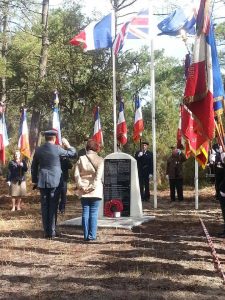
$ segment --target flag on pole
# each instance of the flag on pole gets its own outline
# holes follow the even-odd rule
[[[115,55],[119,54],[118,53],[122,48],[124,44],[124,40],[127,39],[148,39],[149,37],[149,9],[145,9],[143,10],[142,10],[134,17],[129,21],[123,24],[120,31],[117,35],[113,44],[113,50]]]
[[[112,46],[112,17],[112,13],[110,13],[98,22],[92,22],[82,31],[77,35],[73,37],[70,41],[70,44],[76,46],[81,46],[85,51],[98,49],[105,48],[111,48]]]
[[[124,110],[124,103],[121,99],[119,107],[119,113],[117,125],[117,140],[120,144],[125,145],[127,142],[127,127],[125,119]]]
[[[213,52],[214,50],[212,46],[214,41],[213,26],[210,21],[206,27],[206,22],[204,22],[198,18],[199,25],[204,23],[204,25],[197,36],[196,36],[193,53],[192,62],[189,68],[184,97],[184,102],[187,109],[183,109],[182,122],[182,133],[188,144],[188,146],[198,161],[200,165],[204,168],[208,160],[209,141],[213,140],[215,127],[214,121],[213,98]],[[203,20],[209,20],[208,15],[202,13],[200,10],[198,15],[202,15]],[[204,9],[207,0],[202,0],[199,8]]]
[[[9,144],[8,136],[7,131],[5,120],[5,117],[4,112],[1,112],[0,119],[0,160],[4,165],[6,160],[5,149]]]
[[[52,127],[56,132],[57,130],[56,143],[57,145],[61,145],[62,144],[61,133],[60,123],[59,110],[59,101],[58,94],[57,90],[54,94],[54,101],[53,114]]]
[[[142,133],[144,130],[144,124],[142,114],[141,104],[139,96],[135,96],[135,117],[133,131],[133,138],[134,142],[138,142],[140,140]]]
[[[20,150],[21,154],[29,159],[30,159],[31,153],[30,154],[29,136],[27,121],[27,117],[26,110],[27,109],[23,108],[21,114],[20,125],[19,132],[19,136],[18,147]]]
[[[196,7],[192,4],[186,5],[183,7],[178,8],[168,16],[160,22],[157,26],[160,31],[159,35],[168,35],[173,36],[180,35],[181,33],[181,29],[185,30],[186,33],[193,35],[196,33],[195,27],[197,16],[197,11]]]
[[[103,135],[101,126],[99,110],[99,107],[96,107],[94,113],[94,133],[92,139],[96,141],[99,145],[100,147],[103,146]]]

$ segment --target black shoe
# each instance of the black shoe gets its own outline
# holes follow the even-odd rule
[[[175,199],[171,199],[171,202],[175,202]]]

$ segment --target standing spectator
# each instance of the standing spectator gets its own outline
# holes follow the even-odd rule
[[[224,178],[224,167],[222,163],[221,158],[222,146],[216,143],[212,147],[211,153],[209,159],[209,160],[212,165],[213,162],[215,169],[215,189],[216,193],[215,196],[218,201],[220,198],[220,185]]]
[[[148,150],[149,143],[147,142],[142,142],[142,149],[136,152],[135,157],[137,161],[138,172],[139,178],[139,182],[141,197],[142,201],[149,201],[150,197],[149,180],[150,179],[152,178],[153,174],[153,153]]]
[[[60,158],[61,156],[68,157],[74,157],[76,152],[74,148],[70,146],[69,142],[64,138],[64,145],[65,149],[57,145],[55,145],[57,132],[54,130],[49,130],[44,132],[45,138],[46,143],[36,149],[33,160],[31,169],[32,175],[32,181],[34,184],[34,188],[38,187],[40,189],[41,199],[41,207],[42,217],[44,232],[44,236],[51,239],[55,238],[56,234],[55,230],[57,215],[58,204],[57,199],[57,195],[59,190],[59,186],[62,170],[61,171]]]
[[[182,168],[183,164],[186,160],[185,156],[180,149],[177,149],[173,147],[171,147],[172,149],[172,153],[170,157],[168,158],[167,163],[166,176],[168,180],[169,178],[170,191],[170,195],[171,201],[175,201],[175,194],[177,190],[178,201],[183,201],[183,172]]]
[[[69,169],[72,169],[73,165],[68,157],[62,156],[61,155],[60,160],[61,168],[62,172],[60,181],[60,185],[58,197],[59,205],[59,211],[62,213],[64,213],[67,200],[67,184],[69,177]],[[64,141],[66,140],[62,139],[62,147],[65,149]]]
[[[82,209],[82,224],[84,236],[84,240],[87,241],[95,240],[97,233],[97,225],[99,204],[102,199],[103,195],[103,186],[102,182],[103,168],[103,159],[97,153],[99,146],[97,142],[91,139],[87,141],[86,149],[87,153],[79,158],[76,164],[75,169],[75,181],[77,190],[76,193],[81,199]]]
[[[224,177],[220,184],[219,189],[219,200],[222,214],[223,220],[223,231],[219,233],[218,232],[218,237],[223,238],[225,238],[225,177]],[[221,155],[221,161],[224,171],[225,163],[225,152],[222,152]]]
[[[26,195],[26,183],[25,174],[28,170],[26,161],[22,159],[21,158],[21,154],[19,150],[16,150],[14,154],[14,158],[10,161],[8,166],[7,183],[9,185],[10,189],[10,194],[12,202],[12,207],[11,211],[20,210],[21,210],[21,201],[23,200],[20,198]]]

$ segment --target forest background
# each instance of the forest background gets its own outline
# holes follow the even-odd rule
[[[93,115],[94,107],[99,106],[104,140],[104,149],[100,152],[103,157],[113,151],[113,112],[112,89],[112,66],[110,49],[85,52],[79,47],[70,46],[69,40],[93,20],[99,20],[99,14],[94,13],[88,16],[83,13],[81,1],[64,1],[62,6],[58,8],[49,8],[49,0],[44,0],[40,3],[33,0],[0,0],[1,21],[0,44],[1,48],[0,69],[1,86],[0,91],[1,100],[6,106],[6,114],[8,133],[10,140],[10,144],[7,148],[7,158],[10,159],[14,150],[17,146],[19,135],[19,126],[20,110],[23,106],[27,108],[28,122],[30,133],[30,144],[32,152],[41,141],[41,131],[51,127],[52,121],[52,115],[53,95],[55,90],[59,91],[61,127],[63,136],[69,139],[70,143],[78,149],[83,148],[85,137],[92,137],[94,124]],[[176,137],[179,115],[179,106],[181,102],[185,83],[183,62],[173,57],[168,57],[163,50],[155,50],[156,91],[156,120],[157,172],[159,184],[164,185],[166,159],[170,153],[170,146],[176,144]],[[134,96],[137,92],[145,99],[149,97],[150,81],[150,56],[148,46],[144,46],[136,51],[125,50],[118,56],[116,68],[117,76],[117,94],[123,97],[125,105],[125,115],[128,128],[128,143],[123,147],[123,151],[132,155],[138,150],[139,146],[132,141],[132,134],[134,119]],[[222,17],[215,27],[216,40],[219,45],[219,52],[221,68],[225,67],[224,47],[225,43],[225,24]],[[146,101],[142,109],[145,127],[143,138],[151,143],[151,101]],[[118,17],[118,23],[126,8],[136,2],[135,0],[111,0]],[[185,184],[192,184],[194,179],[194,163],[192,158],[185,165]],[[205,172],[201,170],[200,177],[205,178]],[[224,0],[217,0],[224,5]]]

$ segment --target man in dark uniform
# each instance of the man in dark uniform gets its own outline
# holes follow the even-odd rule
[[[218,201],[220,198],[220,193],[219,189],[220,185],[224,178],[224,167],[222,163],[221,158],[222,147],[218,144],[217,143],[212,146],[212,149],[210,157],[210,161],[213,162],[214,162],[215,170],[215,188],[216,194],[215,196]]]
[[[223,179],[220,183],[219,188],[219,199],[218,197],[220,204],[223,220],[223,231],[219,233],[218,234],[217,236],[221,238],[225,238],[225,177],[224,175],[225,173],[223,173]],[[220,154],[220,158],[223,169],[223,172],[225,172],[225,152],[223,152]]]
[[[175,147],[171,147],[172,151],[172,155],[168,158],[167,163],[166,176],[168,180],[169,178],[170,191],[170,195],[171,201],[175,201],[175,194],[177,190],[178,201],[183,201],[183,175],[182,166],[186,159],[185,155],[182,153],[181,149],[176,149]]]
[[[41,199],[41,208],[43,225],[45,237],[50,239],[56,237],[55,227],[58,204],[56,194],[57,196],[62,170],[61,171],[60,156],[69,157],[74,157],[76,154],[75,148],[71,147],[67,139],[64,143],[65,149],[57,145],[55,145],[57,132],[54,130],[49,130],[44,132],[45,138],[46,143],[36,149],[32,163],[31,169],[32,177],[32,181],[34,184],[34,188],[37,187],[40,189]]]
[[[69,177],[69,169],[72,169],[73,165],[69,157],[61,156],[60,159],[62,173],[61,175],[59,192],[58,196],[59,206],[59,211],[62,213],[64,213],[67,200],[67,184]],[[62,142],[62,146],[65,150],[64,142],[65,140],[63,137]]]
[[[150,198],[149,179],[152,177],[153,173],[153,153],[148,150],[149,143],[147,142],[142,142],[142,149],[136,152],[135,157],[137,161],[138,172],[139,178],[139,182],[141,197],[142,201],[148,201]]]

